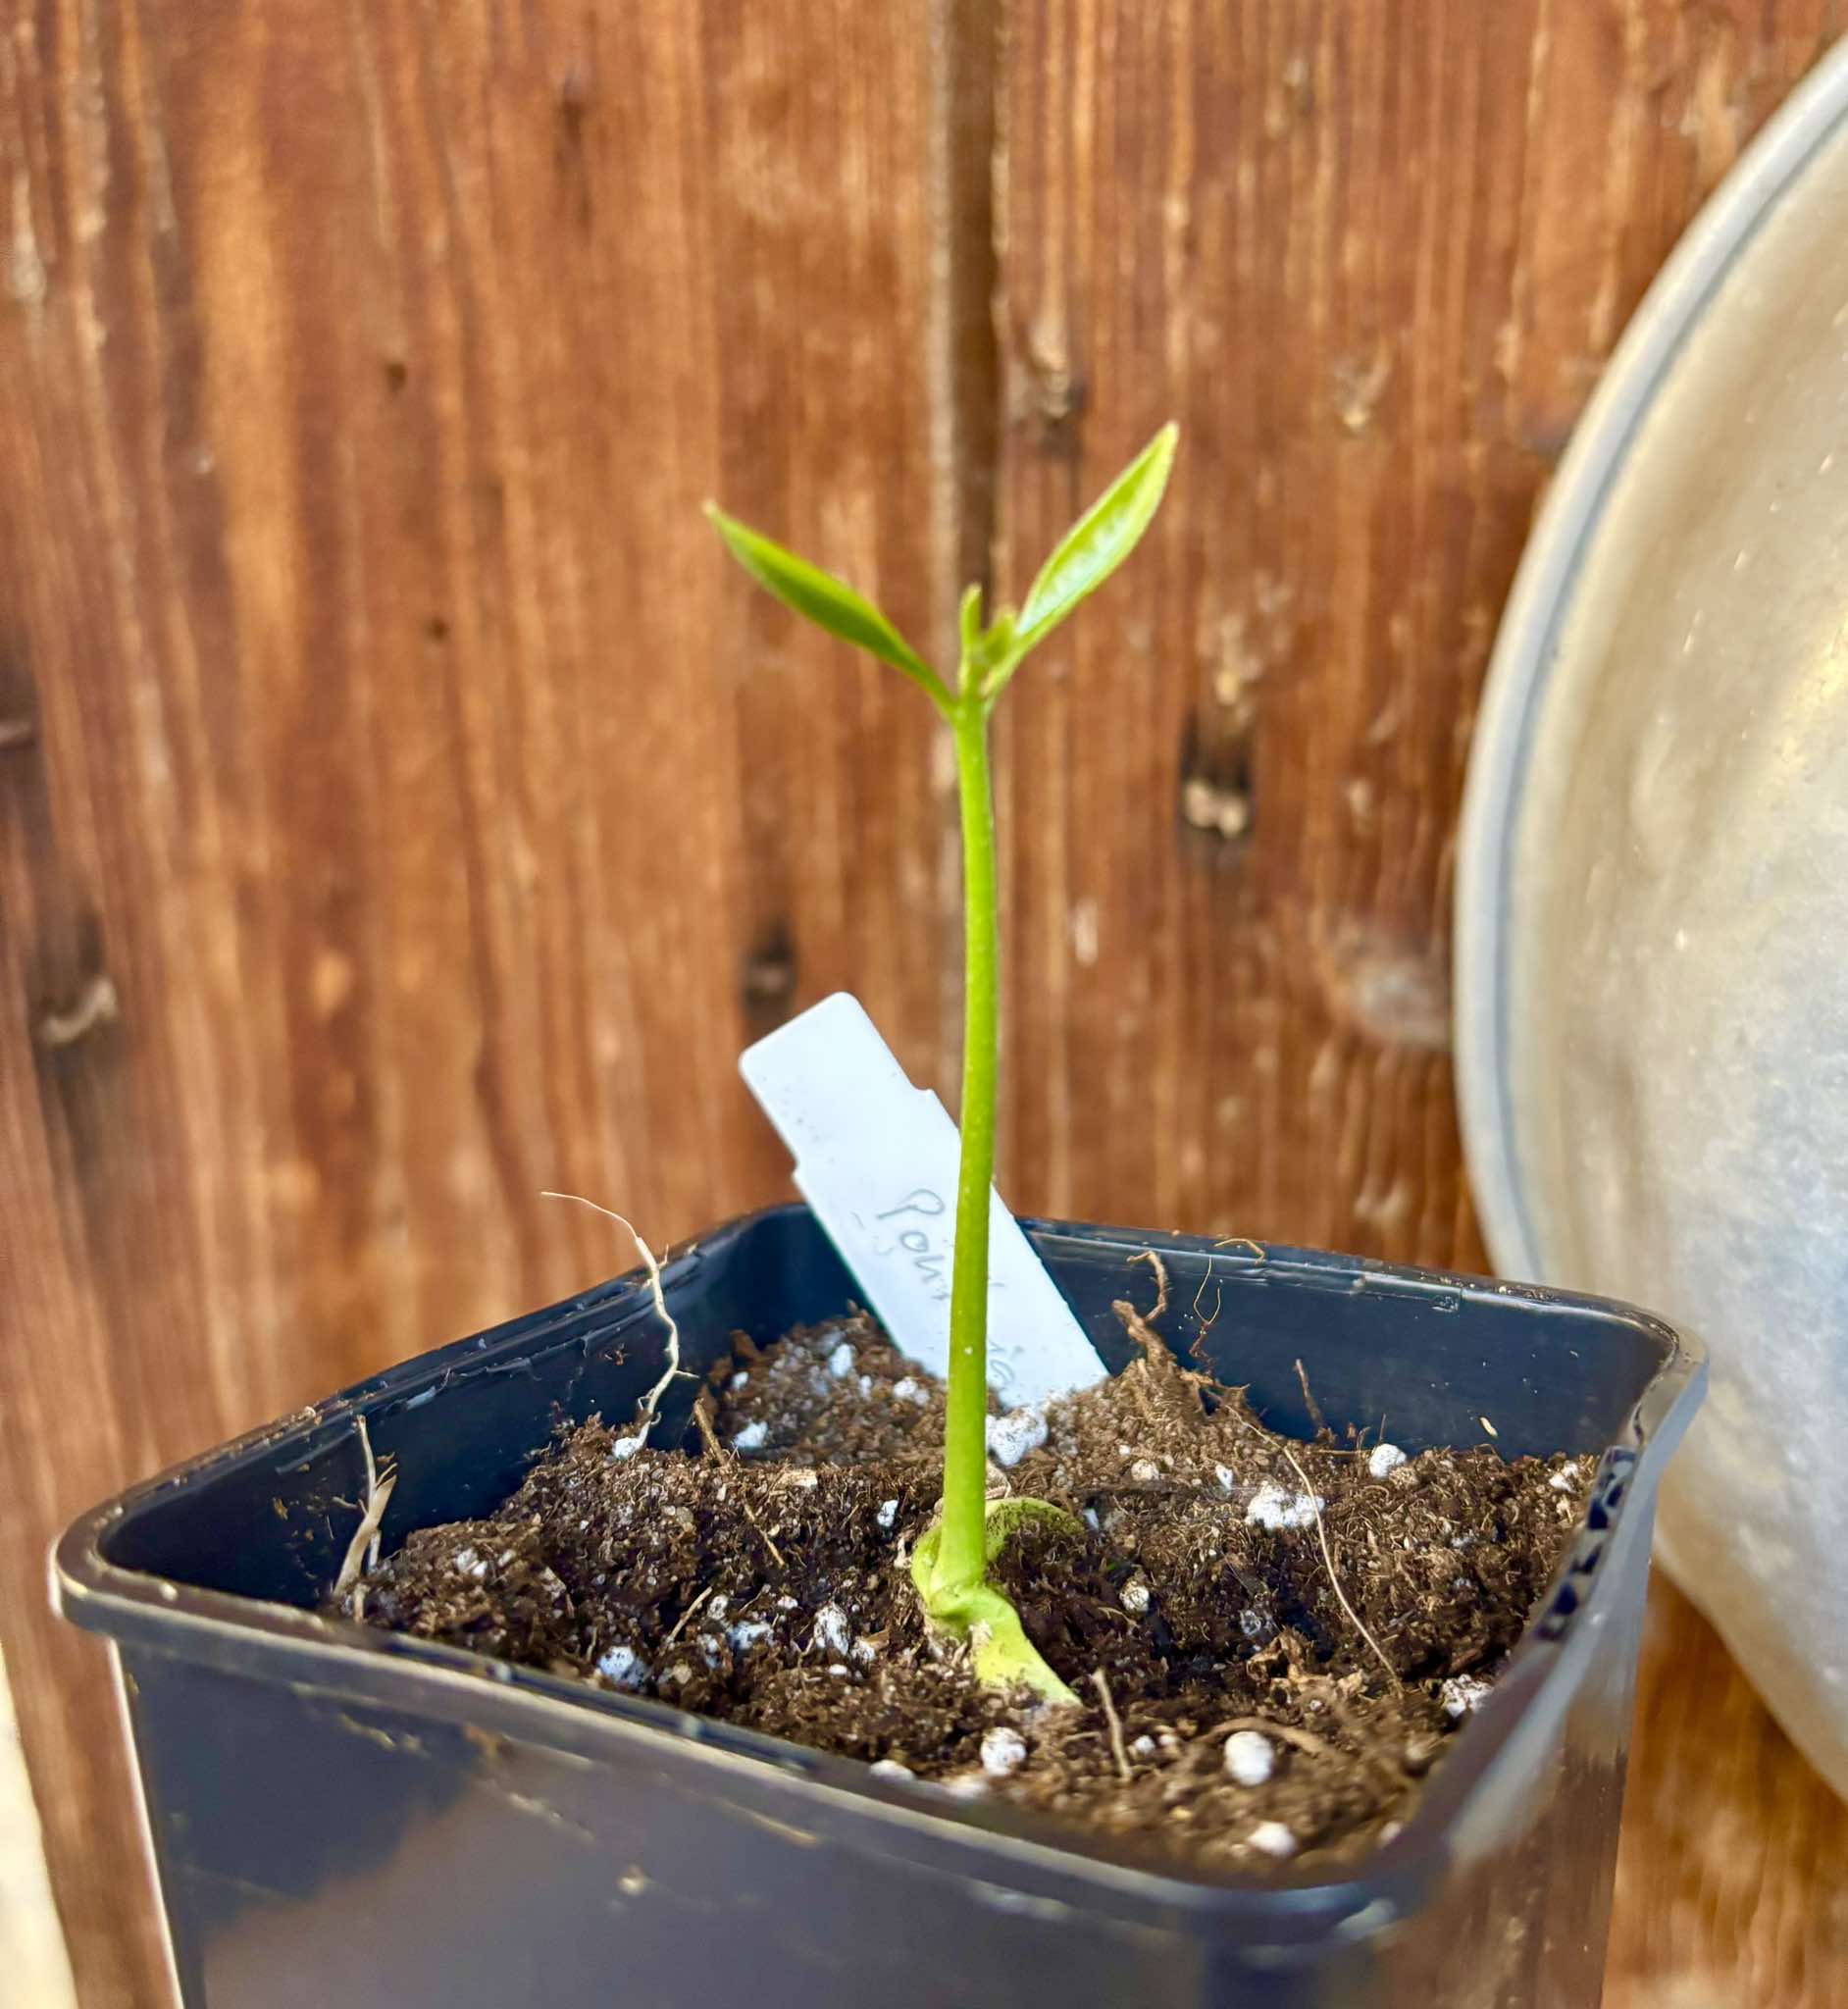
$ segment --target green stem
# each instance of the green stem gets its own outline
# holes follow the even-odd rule
[[[1069,1525],[1063,1511],[1032,1499],[987,1502],[987,1346],[990,1238],[999,1067],[999,932],[996,852],[988,741],[989,705],[980,690],[982,664],[965,653],[957,699],[942,708],[953,733],[958,777],[964,868],[965,1007],[960,1151],[951,1295],[943,1506],[939,1520],[918,1538],[911,1560],[912,1578],[931,1623],[969,1644],[976,1678],[999,1691],[1024,1686],[1052,1703],[1070,1704],[1077,1699],[1031,1643],[1016,1609],[987,1576],[1011,1529],[1029,1518]]]
[[[933,1571],[940,1591],[952,1595],[982,1584],[987,1565],[985,1511],[990,1208],[994,1176],[999,1056],[999,927],[995,832],[988,746],[988,709],[974,691],[966,688],[950,711],[956,755],[965,882],[965,1007],[959,1171],[952,1269],[942,1531]]]

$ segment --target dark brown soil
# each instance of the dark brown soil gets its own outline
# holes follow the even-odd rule
[[[995,1477],[995,1489],[1053,1500],[1081,1521],[1082,1534],[1029,1522],[1001,1567],[1031,1635],[1082,1705],[1052,1710],[978,1688],[959,1650],[927,1634],[908,1580],[907,1552],[938,1505],[942,1393],[862,1319],[796,1333],[763,1354],[744,1342],[705,1399],[719,1449],[612,1457],[617,1434],[595,1421],[571,1431],[493,1519],[416,1532],[354,1595],[368,1622],[663,1699],[695,1712],[908,1772],[925,1789],[999,1795],[1159,1855],[1244,1873],[1360,1854],[1405,1819],[1426,1776],[1515,1642],[1582,1506],[1592,1461],[1504,1462],[1493,1449],[1429,1452],[1393,1468],[1377,1446],[1282,1440],[1260,1425],[1242,1395],[1184,1369],[1122,1306],[1145,1354],[1121,1375],[1052,1408],[1046,1444]]]

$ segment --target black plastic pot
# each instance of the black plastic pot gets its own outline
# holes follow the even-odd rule
[[[633,1276],[401,1366],[147,1484],[75,1524],[54,1558],[63,1612],[116,1642],[180,1984],[192,2009],[477,2009],[634,2002],[654,2009],[815,2009],[838,2000],[897,2009],[1080,2009],[1097,2004],[1582,2009],[1598,2000],[1656,1487],[1700,1393],[1700,1355],[1651,1316],[1610,1304],[1256,1246],[1042,1224],[1029,1232],[1110,1363],[1126,1355],[1110,1299],[1147,1288],[1135,1252],[1159,1247],[1185,1308],[1205,1279],[1213,1363],[1282,1427],[1308,1431],[1293,1363],[1302,1357],[1330,1421],[1388,1425],[1405,1448],[1481,1442],[1487,1417],[1504,1453],[1601,1453],[1588,1519],[1509,1671],[1439,1768],[1412,1822],[1357,1874],[1258,1887],[1149,1871],[1010,1810],[875,1778],[862,1766],[496,1662],[315,1616],[350,1538],[365,1481],[354,1417],[402,1474],[384,1528],[387,1548],[414,1525],[488,1513],[514,1488],[560,1415],[627,1417],[658,1365],[645,1290]],[[738,1221],[672,1256],[665,1276],[691,1366],[706,1365],[741,1327],[760,1341],[846,1309],[850,1282],[806,1211],[793,1207]]]

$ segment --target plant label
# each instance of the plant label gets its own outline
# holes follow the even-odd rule
[[[914,1087],[856,998],[837,992],[743,1053],[740,1072],[796,1159],[795,1181],[897,1347],[941,1377],[948,1372],[951,1256],[959,1148],[957,1127],[934,1092]],[[1105,1367],[1073,1313],[999,1195],[991,1194],[989,1383],[1009,1409],[1034,1405],[1103,1379]]]

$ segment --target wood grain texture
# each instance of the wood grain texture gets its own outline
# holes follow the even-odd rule
[[[1008,404],[998,574],[1018,592],[1054,530],[1166,416],[1185,429],[1173,493],[1133,575],[1055,641],[1009,699],[1001,808],[1010,854],[1015,1053],[1005,1159],[1014,1189],[1054,1211],[1287,1237],[1430,1262],[1481,1263],[1461,1171],[1448,1066],[1448,918],[1457,809],[1485,656],[1539,493],[1607,353],[1664,255],[1741,143],[1828,38],[1826,6],[1611,4],[1118,5],[1041,0],[1015,9],[1008,78],[1001,308]]]
[[[1449,907],[1457,806],[1486,652],[1538,498],[1600,367],[1662,259],[1741,146],[1844,22],[1829,6],[1631,4],[1117,6],[1103,0],[1034,0],[1013,10],[1006,75],[1001,320],[1006,403],[996,575],[1018,592],[1056,527],[1170,414],[1185,428],[1171,500],[1126,578],[1022,673],[1003,727],[1001,810],[1008,870],[1013,1062],[1002,1155],[1006,1188],[1054,1212],[1278,1237],[1473,1268],[1483,1261],[1459,1162],[1447,1043]],[[1706,1625],[1665,1586],[1647,1673],[1614,1935],[1611,2009],[1815,2009],[1848,2002],[1841,1809],[1770,1724]]]
[[[1605,2009],[1843,2009],[1848,2003],[1848,1807],[1827,1790],[1774,1726],[1711,1626],[1680,1593],[1659,1575],[1653,1586],[1619,1857]]]
[[[1390,5],[805,0],[13,0],[0,51],[0,1623],[84,2009],[153,2009],[161,1983],[97,1651],[43,1611],[42,1547],[63,1519],[132,1477],[383,1364],[562,1292],[628,1260],[547,1185],[596,1193],[665,1239],[781,1191],[782,1161],[734,1083],[738,1045],[836,986],[858,989],[916,1076],[953,1093],[955,883],[948,769],[911,691],[802,634],[721,566],[696,514],[709,492],[851,575],[913,631],[945,638],[959,577],[986,569],[1017,592],[1054,528],[1170,412],[1188,429],[1174,498],[1136,568],[1021,678],[1001,730],[1011,983],[1003,1187],[1029,1209],[1265,1234],[1438,1262],[1478,1262],[1452,1113],[1445,1018],[1451,838],[1478,678],[1537,494],[1622,320],[1699,200],[1840,21],[1822,0]],[[1727,1749],[1736,1861],[1696,1849],[1703,1732],[1646,1730],[1617,1928],[1616,2009],[1824,2005],[1840,1917],[1787,1833],[1837,1839],[1824,1799],[1706,1647],[1696,1663]]]
[[[100,1655],[43,1611],[43,1547],[56,1524],[124,1481],[393,1360],[628,1265],[631,1253],[541,1188],[594,1192],[663,1240],[782,1191],[780,1157],[735,1082],[737,1048],[797,1002],[851,981],[926,1076],[944,1053],[947,830],[922,709],[907,689],[808,641],[727,566],[697,510],[712,493],[852,574],[919,631],[951,604],[930,389],[942,339],[929,292],[931,44],[905,10],[855,4],[353,5],[340,0],[47,2],[12,16],[0,50],[9,289],[1,312],[0,713],[24,731],[0,755],[0,1160],[6,1251],[0,1378],[0,1615],[85,2009],[153,2002],[155,1960]],[[112,1009],[70,1017],[105,982]]]

